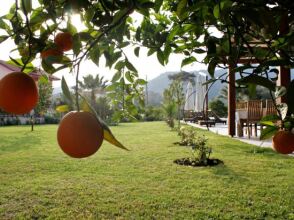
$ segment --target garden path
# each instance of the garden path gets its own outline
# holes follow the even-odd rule
[[[259,140],[260,131],[258,128],[258,136],[256,137],[251,137],[249,140],[248,137],[246,135],[243,137],[234,136],[233,138],[249,144],[255,145],[261,147],[266,147],[271,148],[272,146],[272,141],[271,139],[260,141],[262,140]],[[223,124],[216,124],[215,126],[211,127],[209,127],[209,131],[213,132],[220,135],[228,136],[228,126]],[[195,123],[187,122],[182,121],[182,123],[185,123],[191,126],[196,127],[202,129],[207,129],[207,127],[205,126],[201,126]],[[291,156],[294,156],[294,153],[292,153]]]

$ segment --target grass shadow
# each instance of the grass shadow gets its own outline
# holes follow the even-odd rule
[[[219,166],[216,166],[211,169],[212,173],[217,176],[225,179],[229,179],[233,181],[236,181],[242,183],[249,180],[243,175],[238,173],[234,171],[224,164],[220,164]]]
[[[32,149],[30,148],[38,146],[41,144],[41,140],[40,136],[36,135],[36,133],[29,131],[28,132],[24,132],[21,136],[11,136],[7,138],[1,140],[2,143],[0,145],[0,152],[14,152],[18,151]]]

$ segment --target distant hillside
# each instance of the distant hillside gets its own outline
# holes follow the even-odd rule
[[[152,96],[156,95],[157,97],[156,101],[158,102],[158,96],[160,96],[162,101],[162,95],[164,90],[168,87],[171,82],[167,76],[172,75],[178,73],[179,72],[166,72],[161,74],[157,77],[153,79],[148,82],[148,88],[149,98],[148,103],[153,104],[159,104],[157,103],[153,103],[152,100]],[[217,81],[212,87],[210,90],[209,94],[209,98],[210,100],[219,95],[220,90],[227,84],[223,84],[219,81]],[[215,77],[219,76],[225,72],[227,70],[217,70],[215,73]],[[199,72],[208,74],[206,70],[202,70],[200,71],[191,72],[189,73],[199,74]],[[184,87],[186,86],[185,84]]]

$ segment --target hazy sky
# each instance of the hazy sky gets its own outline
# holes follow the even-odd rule
[[[140,58],[136,57],[133,52],[133,47],[125,50],[128,58],[133,64],[139,72],[140,77],[145,78],[149,80],[156,77],[161,73],[168,71],[179,71],[181,68],[181,62],[184,56],[177,54],[170,56],[169,62],[166,66],[162,66],[158,61],[156,55],[147,56],[147,51],[144,47],[140,49]],[[90,61],[83,62],[80,68],[80,79],[83,75],[92,74],[96,75],[98,73],[103,76],[107,79],[111,79],[115,71],[105,67],[105,62],[102,58],[99,67]],[[0,60],[8,60],[9,58],[10,51],[15,48],[13,41],[8,40],[1,44],[0,45]],[[63,70],[53,74],[56,76],[61,78],[62,75],[64,75],[69,85],[73,85],[75,80],[72,74],[67,70]],[[0,17],[8,12],[10,7],[14,2],[14,0],[6,0],[1,2]],[[189,66],[185,66],[182,70],[190,71],[197,70],[206,69],[207,66],[196,63]],[[79,17],[75,16],[73,20],[76,26],[79,27]],[[39,59],[34,62],[34,66],[40,66],[40,61]],[[53,87],[60,87],[60,81],[58,82],[54,82]],[[33,6],[37,4],[38,0],[33,0]],[[0,31],[0,36],[4,33]]]

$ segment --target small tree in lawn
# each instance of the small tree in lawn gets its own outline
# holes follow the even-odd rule
[[[175,79],[170,86],[174,101],[175,101],[177,108],[177,112],[178,126],[178,130],[180,129],[180,125],[181,111],[181,107],[183,104],[185,100],[184,98],[183,87],[182,83],[179,79]]]
[[[166,88],[168,89],[165,89],[163,94],[164,98],[163,105],[163,109],[165,113],[166,117],[166,121],[168,125],[172,128],[174,128],[174,120],[176,113],[176,105],[173,99],[172,91],[171,88]]]
[[[34,110],[36,115],[42,115],[46,113],[52,102],[52,94],[53,90],[52,85],[51,83],[47,83],[47,81],[39,80],[38,83],[39,98],[38,103]]]

